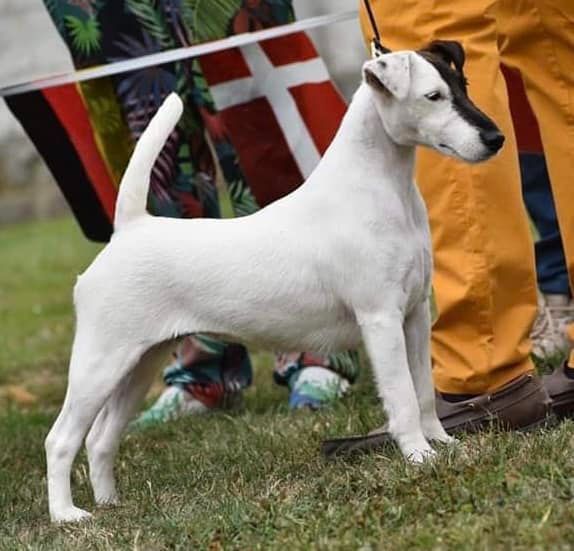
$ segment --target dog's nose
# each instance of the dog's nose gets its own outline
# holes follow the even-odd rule
[[[502,146],[505,140],[505,138],[503,134],[497,130],[488,130],[480,132],[480,137],[482,141],[491,151],[495,152],[499,150]]]

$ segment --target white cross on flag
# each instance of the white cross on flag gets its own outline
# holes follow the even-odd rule
[[[264,205],[295,189],[309,175],[332,140],[346,109],[345,102],[331,81],[326,68],[306,33],[296,33],[239,48],[203,56],[200,61],[213,98],[229,137],[237,152],[241,168],[259,204]]]

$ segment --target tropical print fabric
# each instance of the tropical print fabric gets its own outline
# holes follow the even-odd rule
[[[181,387],[193,398],[209,409],[226,407],[230,397],[234,395],[251,384],[252,378],[251,365],[246,350],[243,346],[235,344],[226,344],[202,335],[194,335],[186,338],[178,348],[174,363],[164,370],[164,380],[168,386],[177,385]]]
[[[312,353],[281,353],[276,355],[276,363],[274,373],[274,379],[277,384],[288,386],[293,379],[295,374],[307,367],[321,367],[326,368],[338,374],[351,383],[355,382],[358,375],[356,366],[360,363],[357,351],[347,351],[349,352],[327,355],[320,355]]]
[[[234,147],[216,110],[198,60],[190,59],[134,71],[81,84],[81,91],[94,128],[97,144],[113,179],[118,183],[134,144],[165,97],[174,90],[178,93],[186,106],[182,119],[168,141],[153,169],[150,185],[148,208],[152,214],[175,217],[217,217],[221,216],[220,199],[216,183],[216,163],[220,167],[234,215],[240,216],[255,212],[259,206],[242,173]],[[290,0],[43,0],[48,12],[69,49],[76,67],[83,68],[142,56],[239,33],[254,31],[290,22],[295,18]],[[183,386],[192,396],[210,408],[220,406],[227,396],[249,385],[252,377],[248,354],[242,346],[221,343],[201,336],[187,338],[179,349],[173,365],[165,370],[166,384]],[[326,358],[297,354],[296,361],[284,362],[285,356],[279,356],[275,380],[284,384],[296,365],[298,370],[311,363],[331,369],[350,381],[356,378],[358,365],[355,355],[349,353]],[[211,138],[212,149],[205,135]]]
[[[187,107],[181,122],[161,154],[152,174],[148,207],[153,214],[177,217],[218,217],[220,213],[215,178],[215,163],[205,136],[206,129],[214,142],[215,149],[233,200],[232,207],[243,215],[258,208],[240,171],[233,146],[226,139],[225,132],[218,125],[217,115],[198,61],[193,59],[143,69],[81,85],[82,90],[110,170],[118,182],[134,144],[165,97],[174,90],[179,94]],[[134,58],[225,36],[232,30],[242,32],[254,26],[270,26],[272,15],[276,25],[288,22],[293,17],[290,2],[283,0],[259,7],[262,2],[245,2],[245,7],[237,0],[218,0],[207,2],[192,0],[85,0],[46,0],[45,4],[58,30],[68,46],[76,67],[81,68]]]

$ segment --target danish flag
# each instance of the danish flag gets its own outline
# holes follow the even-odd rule
[[[346,109],[344,100],[331,81],[326,68],[310,40],[304,32],[289,35],[204,56],[199,60],[215,104],[227,133],[237,152],[241,168],[259,204],[263,206],[299,186],[312,171],[334,136]]]

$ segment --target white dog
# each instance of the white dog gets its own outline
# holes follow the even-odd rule
[[[385,54],[364,64],[363,79],[334,140],[316,170],[299,189],[251,216],[228,220],[160,218],[145,213],[150,172],[156,158],[183,111],[180,99],[173,94],[166,99],[139,141],[124,176],[118,198],[113,238],[76,283],[74,294],[77,324],[70,363],[68,389],[62,409],[46,440],[50,516],[54,522],[77,521],[91,515],[73,505],[70,484],[71,465],[86,434],[91,480],[97,504],[117,503],[113,466],[122,431],[145,395],[158,367],[158,356],[173,346],[174,339],[190,333],[202,333],[279,350],[310,350],[320,352],[349,349],[365,343],[388,418],[389,431],[408,460],[419,463],[434,453],[428,440],[451,441],[436,416],[429,354],[431,253],[427,215],[413,176],[415,145],[427,146],[468,162],[485,161],[501,147],[504,138],[493,123],[468,99],[462,68],[464,55],[459,43],[441,41],[420,52],[406,51]]]

